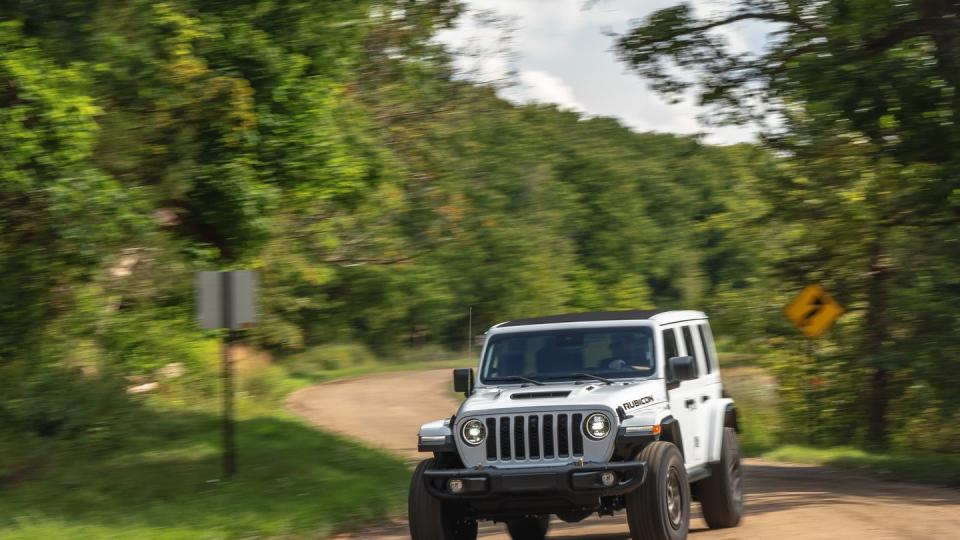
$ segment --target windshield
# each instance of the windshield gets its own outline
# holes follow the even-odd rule
[[[608,379],[649,377],[655,374],[655,355],[653,335],[651,327],[626,327],[622,328],[595,328],[555,331],[511,333],[492,336],[486,351],[481,372],[481,381],[485,383],[523,383],[521,377],[538,381],[585,379],[594,376]]]

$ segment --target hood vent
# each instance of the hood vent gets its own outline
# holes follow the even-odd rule
[[[563,398],[570,395],[571,391],[567,390],[568,391],[548,391],[536,392],[516,393],[511,395],[511,399],[527,399],[550,398]]]

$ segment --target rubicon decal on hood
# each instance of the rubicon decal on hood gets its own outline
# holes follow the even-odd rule
[[[650,403],[654,401],[653,396],[646,396],[646,397],[621,404],[625,411],[633,409]]]

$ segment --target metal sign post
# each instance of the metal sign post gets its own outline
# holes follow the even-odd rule
[[[838,302],[820,285],[814,284],[804,288],[784,310],[786,316],[808,339],[801,354],[807,358],[803,369],[803,376],[806,381],[803,391],[806,395],[807,407],[813,408],[817,407],[820,395],[819,387],[820,383],[816,377],[816,349],[814,341],[830,328],[845,311],[843,306]],[[807,435],[809,444],[816,444],[816,415],[807,413]]]
[[[223,387],[223,404],[222,427],[223,445],[222,464],[224,477],[228,478],[233,476],[237,469],[237,457],[235,436],[234,403],[235,393],[231,345],[239,339],[240,330],[251,327],[256,321],[256,302],[257,274],[251,271],[232,271],[228,272],[197,272],[196,277],[196,313],[198,324],[205,329],[228,329],[222,344],[221,376]]]

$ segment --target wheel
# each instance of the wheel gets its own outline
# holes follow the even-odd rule
[[[545,539],[549,525],[549,516],[535,516],[515,519],[507,521],[507,527],[510,535],[513,540],[541,540]]]
[[[743,505],[742,474],[739,447],[735,430],[729,427],[724,429],[721,450],[720,462],[711,467],[712,471],[711,476],[699,482],[700,497],[704,518],[710,528],[725,528],[737,526],[742,516]]]
[[[430,494],[426,487],[423,475],[424,471],[438,468],[434,459],[428,459],[421,462],[414,471],[411,483],[408,502],[408,516],[410,532],[412,540],[473,540],[477,539],[478,525],[475,520],[467,518],[462,506],[455,503],[440,500]]]
[[[648,472],[645,482],[636,490],[626,497],[626,505],[629,528],[632,540],[683,540],[687,538],[690,513],[690,488],[687,478],[683,457],[675,445],[664,441],[650,443],[641,453],[638,459],[647,463]]]

